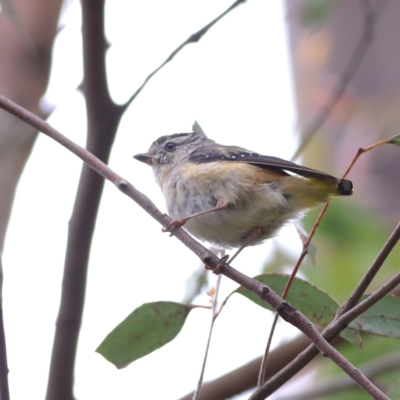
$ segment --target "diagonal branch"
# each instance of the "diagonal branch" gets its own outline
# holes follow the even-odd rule
[[[195,43],[199,41],[208,31],[211,28],[221,19],[231,11],[241,4],[247,0],[236,0],[233,4],[217,17],[191,36],[174,50],[163,63],[152,72],[147,77],[142,84],[123,106],[122,104],[121,109],[126,110],[139,94],[155,74],[156,74],[167,64],[187,45],[191,43]]]
[[[328,343],[308,319],[264,284],[243,274],[221,260],[194,239],[179,226],[171,229],[171,233],[196,254],[207,265],[213,269],[218,268],[221,273],[254,293],[276,310],[283,319],[296,327],[308,337],[322,354],[328,357],[342,369],[366,392],[375,399],[389,399],[335,349]],[[158,210],[152,202],[132,185],[113,171],[103,162],[88,151],[70,140],[38,117],[0,95],[0,107],[25,121],[61,144],[80,158],[91,168],[104,178],[112,182],[121,191],[137,203],[155,219],[164,226],[170,226],[172,219]]]

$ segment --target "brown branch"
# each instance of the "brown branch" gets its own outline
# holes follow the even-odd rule
[[[319,353],[315,346],[311,345],[294,360],[290,363],[277,374],[269,380],[256,391],[250,399],[255,400],[263,399],[274,392],[302,369]],[[380,288],[380,289],[361,303],[335,320],[323,330],[322,335],[329,343],[339,336],[340,332],[355,318],[367,309],[366,305],[370,306],[374,304],[384,295],[398,285],[398,279],[400,282],[400,274],[397,275]],[[369,269],[373,271],[380,267],[386,259],[389,254],[400,238],[400,222],[396,227],[372,264]]]
[[[300,145],[292,157],[294,161],[303,151],[310,141],[324,124],[330,115],[336,105],[343,95],[348,85],[358,70],[374,39],[374,31],[379,17],[388,3],[388,1],[381,0],[376,2],[375,7],[370,6],[366,3],[362,2],[362,8],[369,6],[365,16],[363,32],[351,56],[340,77],[338,85],[333,90],[325,104],[311,122],[304,130],[305,133],[302,136],[302,140]]]
[[[139,94],[155,74],[156,74],[167,64],[187,45],[191,43],[197,43],[208,31],[211,28],[221,19],[231,11],[241,4],[247,0],[236,0],[233,4],[217,17],[191,36],[174,50],[160,66],[156,68],[153,72],[148,75],[142,84],[124,105],[120,106],[125,110],[126,110]]]
[[[175,227],[171,231],[180,241],[190,249],[207,265],[213,269],[218,266],[221,273],[254,293],[276,310],[283,319],[296,327],[310,339],[322,354],[328,357],[349,375],[360,387],[374,398],[379,399],[387,399],[387,397],[326,341],[308,319],[264,284],[243,274],[224,262],[221,267],[221,260],[195,240],[180,227]],[[164,226],[169,226],[172,220],[169,216],[161,213],[149,199],[111,169],[104,163],[88,151],[73,142],[52,127],[47,123],[21,107],[0,95],[0,107],[34,126],[39,130],[55,140],[79,157],[90,167],[104,178],[110,181],[120,190],[147,211],[150,215]]]
[[[72,215],[70,220],[63,278],[61,298],[52,352],[46,399],[51,400],[70,400],[74,399],[73,392],[74,370],[77,347],[84,305],[88,264],[92,239],[104,184],[104,180],[87,166],[83,164]],[[87,149],[104,162],[108,161],[112,146],[120,119],[123,111],[111,101],[107,86],[105,58],[106,48],[104,34],[104,1],[82,0],[84,73],[84,80],[83,84],[86,101],[88,123],[87,142]]]

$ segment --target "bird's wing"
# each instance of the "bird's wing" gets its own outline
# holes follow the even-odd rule
[[[292,172],[305,177],[312,177],[332,183],[339,183],[340,180],[326,173],[296,164],[276,157],[266,156],[237,147],[233,146],[222,146],[210,149],[207,145],[196,149],[189,158],[189,162],[200,163],[205,163],[218,161],[243,162],[252,164],[264,169],[272,168],[273,169],[279,169]]]
[[[304,177],[310,177],[318,179],[328,183],[338,184],[340,189],[343,194],[352,194],[352,184],[349,180],[340,179],[326,173],[296,164],[276,157],[266,156],[234,146],[222,146],[214,147],[205,146],[196,149],[189,157],[189,162],[200,163],[204,163],[220,161],[241,162],[252,164],[264,169],[274,169],[284,173],[286,171],[292,172]]]

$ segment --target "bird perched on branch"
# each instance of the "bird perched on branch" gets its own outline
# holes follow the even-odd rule
[[[175,220],[164,230],[169,230],[173,226],[183,226],[190,233],[197,238],[226,249],[234,247],[240,248],[237,254],[248,245],[256,245],[273,236],[286,222],[301,217],[304,212],[318,205],[328,202],[336,196],[347,196],[353,193],[352,181],[337,178],[325,173],[274,157],[262,155],[237,146],[227,146],[219,144],[199,132],[175,134],[158,138],[151,146],[147,153],[138,154],[133,157],[151,166],[157,181],[165,197],[168,213]]]

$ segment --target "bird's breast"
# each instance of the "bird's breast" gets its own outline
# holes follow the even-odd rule
[[[295,213],[290,211],[285,197],[277,191],[272,183],[255,183],[251,165],[236,163],[233,168],[229,163],[214,163],[189,164],[182,168],[178,168],[165,179],[161,187],[165,197],[169,215],[175,219],[187,217],[198,213],[207,211],[215,207],[218,201],[224,200],[230,205],[225,209],[206,213],[188,220],[184,227],[187,231],[199,239],[206,241],[223,248],[240,247],[253,229],[261,227],[265,233],[251,244],[255,245],[274,235],[286,220],[294,217]]]

